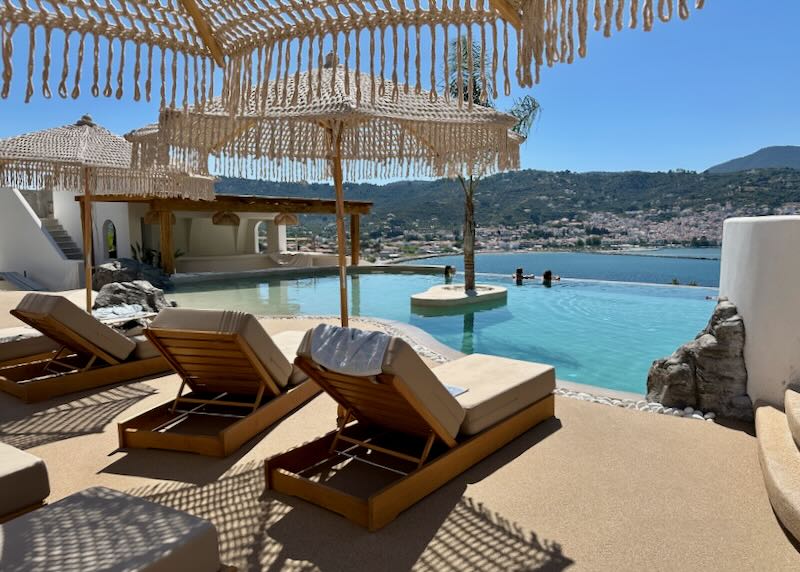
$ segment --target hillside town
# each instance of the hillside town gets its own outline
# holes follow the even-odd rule
[[[800,213],[800,203],[787,203],[775,209],[765,206],[735,208],[729,203],[723,206],[710,205],[702,211],[675,208],[670,211],[659,209],[628,211],[621,214],[608,212],[581,212],[571,218],[564,217],[539,223],[520,223],[477,226],[477,249],[485,251],[510,251],[550,249],[563,250],[585,249],[618,250],[647,247],[689,246],[700,247],[721,245],[723,222],[729,217],[795,214]],[[461,232],[459,228],[436,228],[436,222],[404,221],[399,225],[396,217],[390,213],[383,221],[367,219],[362,230],[362,249],[368,261],[390,260],[407,257],[460,253],[461,249]],[[292,248],[302,251],[336,252],[335,228],[332,223],[321,227],[318,232],[303,226],[293,228],[288,239]]]

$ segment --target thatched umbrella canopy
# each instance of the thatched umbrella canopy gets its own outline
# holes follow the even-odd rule
[[[91,311],[91,242],[92,221],[91,196],[96,194],[133,196],[182,197],[209,200],[214,200],[214,178],[206,176],[189,176],[167,167],[139,162],[137,168],[132,168],[132,143],[95,124],[89,115],[85,115],[74,124],[25,134],[0,140],[0,185],[29,189],[49,189],[81,190],[86,197],[83,213],[83,243],[87,297],[87,311]]]
[[[502,74],[508,91],[513,77],[524,87],[537,81],[541,65],[572,62],[575,55],[586,56],[588,27],[608,35],[626,25],[650,30],[655,20],[669,21],[676,12],[682,20],[689,16],[689,0],[483,0],[379,0],[294,0],[290,2],[253,2],[249,0],[129,0],[123,2],[75,0],[49,0],[45,2],[4,2],[0,6],[1,97],[7,97],[13,75],[12,54],[16,43],[27,40],[26,101],[39,90],[48,98],[52,89],[63,97],[78,97],[82,86],[93,94],[121,97],[126,89],[137,99],[159,92],[162,104],[174,106],[191,98],[195,104],[214,96],[214,69],[223,68],[223,93],[229,106],[238,111],[250,86],[260,84],[265,77],[282,77],[292,65],[308,69],[321,64],[324,49],[332,48],[348,61],[353,54],[356,68],[370,64],[370,74],[398,78],[402,72],[404,83],[426,84],[432,91],[443,78],[435,75],[447,59],[450,40],[463,37],[480,42],[483,54],[497,54],[502,45],[503,59],[493,58],[491,74]],[[52,31],[63,31],[63,59],[51,57]],[[421,72],[423,59],[430,62],[431,74]],[[518,48],[510,58],[509,36]],[[695,0],[696,8],[702,8],[705,0]],[[126,64],[134,76],[125,78]]]
[[[252,89],[246,114],[233,116],[226,112],[222,102],[213,101],[203,109],[167,110],[161,113],[158,136],[140,145],[135,154],[169,157],[181,168],[200,172],[210,156],[218,174],[288,181],[333,179],[336,194],[338,253],[340,279],[342,323],[347,325],[346,272],[343,190],[343,179],[383,178],[420,176],[451,177],[474,172],[489,173],[518,167],[520,138],[510,130],[518,123],[513,116],[482,106],[462,107],[410,86],[383,79],[373,80],[370,76],[335,65],[331,54],[325,67]]]

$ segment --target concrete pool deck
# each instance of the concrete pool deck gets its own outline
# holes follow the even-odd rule
[[[178,377],[171,375],[28,405],[0,393],[0,439],[45,459],[52,486],[51,502],[89,486],[103,485],[140,495],[213,521],[219,529],[222,561],[243,570],[346,570],[355,567],[366,570],[648,569],[798,570],[800,556],[775,519],[765,491],[751,427],[703,423],[556,397],[556,418],[534,428],[413,507],[380,532],[371,534],[335,515],[304,502],[265,491],[263,462],[267,457],[307,441],[334,427],[336,403],[322,395],[224,460],[164,451],[117,451],[116,422],[169,399],[179,387]],[[317,319],[261,319],[269,332],[308,329]],[[379,321],[354,319],[354,327],[381,328]]]

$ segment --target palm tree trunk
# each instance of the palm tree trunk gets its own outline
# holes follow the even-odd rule
[[[473,195],[474,187],[474,180],[471,175],[468,182],[462,177],[459,178],[465,194],[465,214],[463,236],[464,269],[465,275],[465,291],[469,292],[475,290],[475,250],[476,228],[475,224]]]

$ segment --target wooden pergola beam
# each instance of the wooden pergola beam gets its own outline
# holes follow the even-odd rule
[[[180,0],[182,4],[192,19],[204,43],[209,50],[217,66],[224,67],[224,54],[205,17],[195,0]]]
[[[519,11],[507,0],[489,0],[490,4],[499,15],[516,29],[520,30],[522,25]]]
[[[214,201],[208,201],[185,199],[154,199],[149,197],[116,195],[92,195],[90,201],[95,202],[112,202],[147,203],[152,210],[161,211],[208,212],[212,213],[220,211],[267,213],[329,214],[335,214],[336,210],[335,200],[315,198],[311,199],[287,197],[270,197],[231,195],[218,195]],[[345,213],[351,215],[355,214],[366,215],[370,213],[373,203],[369,201],[344,201]],[[82,202],[84,196],[80,195],[75,200]]]
[[[350,230],[351,252],[351,266],[358,266],[360,261],[360,216],[356,214],[350,214]]]
[[[172,213],[165,210],[160,212],[160,238],[161,264],[163,269],[166,274],[170,275],[175,272],[175,264],[173,238],[172,217]]]

